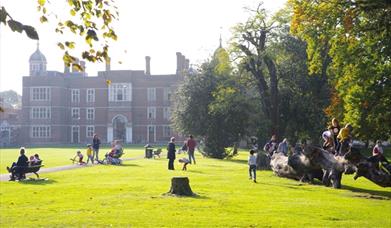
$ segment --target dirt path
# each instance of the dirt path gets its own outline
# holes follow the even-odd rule
[[[57,172],[67,170],[90,167],[95,166],[95,165],[88,164],[90,165],[80,165],[75,164],[71,165],[68,165],[55,167],[47,168],[43,168],[37,173],[39,174]],[[1,174],[0,177],[0,181],[8,181],[10,177],[10,174]],[[144,155],[140,155],[140,156],[129,158],[121,159],[124,161],[135,160],[139,159],[144,158]],[[27,174],[25,175],[27,176],[31,176],[32,174],[35,178],[35,174],[31,173]]]

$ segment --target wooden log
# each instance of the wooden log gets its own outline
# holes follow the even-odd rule
[[[171,187],[169,192],[167,193],[180,196],[194,196],[194,193],[193,193],[189,184],[189,180],[188,177],[173,177],[171,180]]]

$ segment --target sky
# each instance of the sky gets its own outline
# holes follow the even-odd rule
[[[176,70],[176,52],[180,52],[190,59],[191,64],[199,64],[210,57],[219,44],[220,33],[225,47],[231,37],[232,27],[238,23],[243,22],[249,17],[249,13],[244,7],[256,8],[259,1],[251,0],[115,0],[119,10],[119,21],[113,25],[119,40],[110,44],[111,70],[145,70],[145,56],[151,56],[151,74],[173,74]],[[4,6],[13,18],[25,24],[35,27],[40,37],[40,50],[47,58],[47,70],[63,71],[62,52],[56,44],[64,38],[54,32],[55,20],[54,13],[61,17],[69,15],[66,9],[65,0],[51,0],[48,9],[52,16],[48,18],[50,23],[40,24],[39,19],[39,14],[36,9],[37,5],[37,0],[0,0],[0,6]],[[22,90],[22,77],[29,75],[29,57],[37,49],[37,42],[28,38],[25,34],[13,32],[1,23],[0,28],[0,91],[14,90],[21,94]],[[270,14],[283,7],[286,0],[264,0],[264,6]],[[86,63],[88,76],[96,76],[98,71],[102,71],[106,68],[104,63]],[[83,45],[82,39],[76,45]]]

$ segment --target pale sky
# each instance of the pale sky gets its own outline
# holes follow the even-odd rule
[[[218,46],[221,32],[224,46],[231,36],[231,29],[235,24],[245,21],[249,15],[244,7],[256,8],[259,1],[253,0],[141,0],[137,1],[127,0],[116,0],[120,15],[119,21],[115,26],[115,30],[118,36],[118,41],[111,44],[110,53],[112,60],[111,70],[145,70],[145,56],[151,56],[151,74],[173,74],[176,70],[176,52],[180,52],[190,59],[190,64],[199,64],[209,57]],[[36,41],[30,39],[24,34],[13,32],[1,23],[0,28],[0,91],[14,90],[21,94],[22,88],[22,77],[29,74],[29,57],[36,49]],[[36,9],[37,0],[0,0],[0,5],[5,7],[13,18],[25,24],[34,26],[38,31],[40,38],[40,50],[47,57],[47,70],[63,71],[62,52],[55,44],[63,38],[54,32],[54,18],[50,24],[40,24],[39,19],[39,14]],[[264,6],[270,12],[274,12],[283,7],[286,0],[264,0]],[[87,63],[87,71],[90,76],[96,76],[98,71],[102,71],[105,67],[104,63]],[[50,6],[57,15],[64,13],[64,0],[52,0]]]

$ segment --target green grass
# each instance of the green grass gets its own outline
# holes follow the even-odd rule
[[[49,181],[37,182],[30,181],[18,182],[0,182],[0,227],[62,227],[66,226],[87,227],[106,227],[111,225],[115,227],[279,227],[391,227],[391,190],[379,187],[363,178],[354,181],[352,176],[343,176],[343,189],[338,190],[318,185],[302,184],[296,181],[277,177],[270,171],[258,171],[258,184],[248,180],[246,160],[247,154],[243,153],[231,161],[202,158],[198,156],[197,165],[188,165],[188,172],[180,171],[180,164],[176,162],[176,171],[167,171],[167,159],[143,159],[124,162],[124,166],[105,166],[99,165],[87,168],[42,174]],[[171,178],[175,176],[189,176],[191,188],[200,196],[187,198],[166,196],[162,194],[169,190]]]
[[[28,157],[37,153],[39,154],[43,162],[45,168],[58,166],[69,165],[73,162],[69,160],[72,158],[76,155],[76,151],[79,150],[82,152],[85,157],[86,162],[86,152],[85,148],[78,148],[26,148],[26,154]],[[17,161],[19,154],[19,148],[13,148],[11,149],[0,149],[0,173],[2,174],[7,173],[6,166],[10,166],[13,162]],[[144,148],[140,147],[124,147],[124,153],[123,158],[130,158],[139,156],[144,154]],[[108,147],[102,147],[99,152],[99,158],[103,159],[105,154],[110,150]]]

